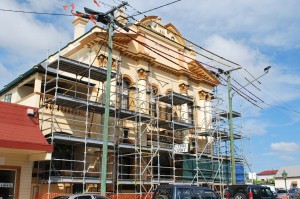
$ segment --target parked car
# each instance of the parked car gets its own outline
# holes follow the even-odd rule
[[[288,199],[288,194],[286,190],[284,189],[281,189],[277,190],[277,197],[283,199]]]
[[[229,185],[226,194],[226,199],[275,199],[276,197],[270,189],[270,188],[266,186],[256,185],[231,185],[230,187]]]
[[[85,193],[81,194],[75,194],[67,195],[57,196],[52,199],[109,199],[109,198],[102,196],[99,195],[101,194],[89,193]]]
[[[192,186],[184,185],[160,185],[162,186],[158,186],[153,195],[152,199],[201,199],[218,199],[218,198],[215,192],[211,189],[207,187]]]

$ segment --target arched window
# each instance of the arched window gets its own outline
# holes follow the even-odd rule
[[[120,104],[121,102],[121,108],[124,109],[128,109],[129,107],[129,84],[130,84],[128,80],[127,79],[123,79],[122,81],[121,90],[121,99]]]
[[[157,101],[156,97],[158,93],[158,87],[156,85],[152,85],[150,88],[149,95],[149,109],[150,115],[154,116],[155,118],[157,115],[157,106],[156,99]]]

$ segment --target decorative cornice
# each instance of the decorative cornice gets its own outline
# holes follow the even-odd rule
[[[115,50],[120,52],[120,55],[127,56],[135,61],[142,60],[148,62],[150,67],[156,67],[156,68],[171,74],[178,77],[183,76],[188,77],[189,81],[193,82],[197,84],[203,83],[211,86],[215,86],[221,83],[215,78],[203,67],[198,62],[189,64],[191,66],[195,66],[199,67],[199,65],[202,67],[201,70],[196,69],[203,72],[197,73],[193,71],[182,67],[179,69],[174,68],[157,61],[155,57],[153,57],[148,54],[139,52],[140,53],[129,51],[128,43],[133,40],[132,39],[123,34],[124,35],[117,34],[117,36],[114,36],[114,42],[113,47]],[[105,37],[105,32],[95,32],[81,40],[79,45],[67,52],[64,56],[68,57],[77,51],[85,46],[89,46],[104,42],[103,45],[107,46],[107,41]],[[136,35],[130,34],[132,37],[136,38]]]

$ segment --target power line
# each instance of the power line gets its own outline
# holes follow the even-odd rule
[[[175,35],[182,38],[186,41],[194,45],[204,51],[208,52],[208,53],[213,55],[228,62],[238,66],[240,66],[240,65],[234,62],[223,57],[212,52],[189,40],[174,32],[175,31],[167,30],[169,31]],[[165,29],[166,29],[165,27],[158,23],[154,21],[154,23],[155,23],[159,26]],[[142,14],[141,12],[134,8],[130,5],[127,6],[129,6],[133,9],[137,11],[138,13]],[[126,18],[131,18],[136,21],[139,21],[137,20],[132,17],[136,15],[134,15]],[[144,17],[147,17],[145,14]],[[144,27],[147,29],[149,28]],[[225,65],[224,63],[223,65]]]
[[[216,67],[209,65],[193,58],[188,56],[183,53],[181,53],[168,47],[167,46],[157,42],[158,41],[154,41],[154,40],[149,38],[142,34],[129,28],[129,30],[137,34],[137,35],[141,36],[150,41],[164,48],[166,48],[166,49],[183,56],[184,57],[185,57],[194,61],[197,61],[204,65],[205,65],[211,68],[217,69]],[[187,63],[189,63],[184,60],[177,58],[175,58],[175,57],[168,54],[170,56],[180,61],[182,61]],[[153,48],[159,51],[159,50],[153,47],[150,48]],[[163,52],[161,52],[165,54],[167,53]]]
[[[17,13],[32,14],[48,15],[57,16],[75,16],[71,14],[55,13],[39,12],[31,11],[13,10],[11,10],[13,9],[0,9],[0,11],[11,12]],[[184,46],[164,36],[166,38],[173,42],[180,45],[186,49],[190,51],[192,51],[201,56],[214,62],[221,64],[225,66],[230,67],[229,65],[223,63],[213,59],[209,57]],[[173,2],[151,9],[152,10],[154,10],[177,2],[182,0],[178,0]],[[169,30],[169,31],[178,36],[191,43],[196,46],[201,47],[196,44],[186,39],[174,32]],[[144,28],[156,34],[160,34],[146,27],[139,24],[139,25],[134,24],[134,25],[143,27]],[[131,18],[136,21],[138,22],[138,20],[134,19],[133,16]],[[202,64],[208,65],[206,64],[202,62]],[[133,7],[129,5],[131,7],[134,9]],[[229,60],[223,59],[227,61]],[[162,26],[159,24],[158,24],[158,25]],[[166,28],[164,27],[163,27],[164,29]],[[148,11],[150,11],[149,9]],[[147,17],[146,15],[145,17]]]
[[[256,102],[258,102],[243,92],[238,90],[237,87],[236,87],[232,85],[233,86],[231,86],[233,90],[237,93],[243,98],[249,102],[253,105],[261,109],[263,109],[263,108],[254,103],[255,102]],[[220,77],[223,81],[227,82],[227,80],[220,76]],[[249,100],[253,100],[251,101]],[[254,101],[253,103],[252,101],[253,101]]]
[[[170,5],[180,1],[182,0],[178,0],[171,2],[154,8],[153,8],[143,12],[138,11],[138,14],[137,14],[127,17],[130,18],[143,14],[157,9]]]
[[[280,106],[266,103],[267,102],[262,102],[265,104],[269,106],[282,109],[296,113],[299,113],[300,115],[300,111],[295,110]]]
[[[32,14],[48,15],[59,16],[75,16],[70,14],[68,15],[69,14],[55,13],[39,12],[29,11],[13,10],[11,9],[4,9],[0,8],[0,11],[11,12],[17,13]]]
[[[230,66],[226,64],[213,59],[205,55],[198,52],[187,47],[186,46],[179,43],[155,31],[140,24],[133,24],[138,27],[139,26],[155,34],[165,38],[166,39],[167,39],[172,42],[178,45],[179,45],[185,49],[189,51],[191,51],[213,62],[215,62],[222,65],[229,67],[230,67]],[[172,32],[171,30],[170,32]]]
[[[154,53],[160,56],[176,65],[181,67],[181,65],[175,62],[169,58],[159,53],[159,52],[164,53],[161,51],[159,50],[146,44],[146,43],[140,41],[122,32],[118,30],[116,30],[120,33],[128,37],[145,47]],[[207,79],[204,80],[210,83],[215,84],[215,82],[213,82]],[[170,56],[172,56],[168,54],[166,55]],[[177,58],[176,58],[177,60],[179,59]],[[163,54],[165,54],[167,53],[165,53]],[[180,61],[182,61],[181,59]]]

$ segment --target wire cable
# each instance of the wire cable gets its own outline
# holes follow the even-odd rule
[[[0,11],[11,12],[19,13],[30,14],[35,14],[46,15],[61,16],[75,16],[70,14],[54,13],[41,12],[27,11],[16,10],[8,9],[4,9],[0,8]]]
[[[193,42],[178,34],[173,31],[166,29],[165,27],[158,23],[154,21],[154,23],[155,23],[159,26],[169,31],[175,35],[182,38],[186,41],[194,45],[204,51],[208,52],[208,53],[213,55],[221,59],[233,64],[237,66],[241,66],[240,65],[230,60],[225,58],[210,51]],[[133,9],[137,11],[138,13],[143,14],[143,13],[139,11],[130,5],[127,6],[129,6]],[[133,16],[131,16],[127,18],[132,18],[133,20],[137,21],[139,20],[134,19]],[[144,17],[147,17],[145,14]]]
[[[130,18],[143,14],[151,11],[156,10],[163,7],[173,4],[182,0],[178,0],[171,2],[154,8],[153,8],[143,12],[139,12],[138,10],[138,14],[137,14],[127,17]]]
[[[188,56],[184,54],[174,50],[168,47],[167,46],[157,42],[152,39],[151,39],[140,33],[129,28],[129,30],[135,33],[140,36],[141,36],[150,41],[168,50],[178,54],[182,56],[192,60],[195,61],[200,62],[202,64],[207,66],[211,68],[217,69],[216,67],[212,66],[200,61]],[[171,54],[166,54],[166,53],[157,49],[158,48],[150,47],[152,48],[172,57],[177,60],[182,61],[188,64],[190,64],[187,61],[180,59],[170,55]],[[148,45],[145,43],[144,43],[144,44]]]

